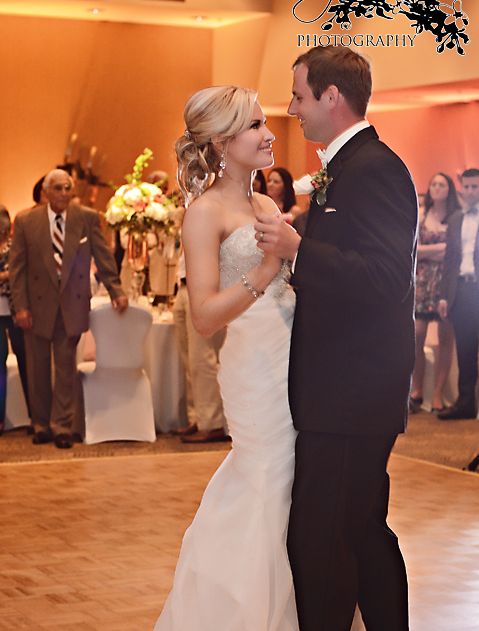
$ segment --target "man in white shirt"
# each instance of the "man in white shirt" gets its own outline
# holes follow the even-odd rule
[[[479,302],[479,246],[478,237],[479,215],[479,169],[472,168],[465,171],[461,176],[462,194],[465,209],[454,214],[449,221],[439,308],[440,317],[451,319],[455,333],[459,373],[458,386],[459,393],[456,402],[449,408],[438,414],[440,420],[454,420],[476,418],[477,408],[475,391],[478,377]]]

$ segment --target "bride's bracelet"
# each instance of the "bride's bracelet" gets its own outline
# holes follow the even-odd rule
[[[251,292],[255,299],[262,297],[265,293],[264,291],[257,291],[249,282],[246,276],[242,274],[242,282],[246,289]]]

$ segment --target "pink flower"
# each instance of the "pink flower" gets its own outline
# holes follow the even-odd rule
[[[146,202],[142,200],[137,200],[139,201],[135,201],[132,205],[132,207],[136,213],[143,213],[146,207]]]

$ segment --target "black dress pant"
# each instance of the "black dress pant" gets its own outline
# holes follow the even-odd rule
[[[476,409],[476,401],[475,390],[478,377],[479,320],[479,284],[475,282],[467,282],[459,277],[455,298],[448,315],[453,325],[455,334],[458,365],[459,372],[458,383],[459,396],[457,402],[460,407],[468,408],[473,413]]]
[[[349,631],[357,602],[368,631],[408,631],[408,593],[406,571],[396,536],[386,524],[389,494],[389,479],[386,468],[389,455],[397,436],[354,436],[300,432],[296,444],[296,465],[288,539],[288,551],[294,579],[300,631]]]
[[[0,424],[4,424],[5,414],[7,390],[7,367],[6,365],[8,353],[8,337],[9,337],[13,352],[16,356],[22,385],[29,416],[30,418],[30,412],[28,392],[26,355],[23,330],[15,324],[11,316],[0,316]]]

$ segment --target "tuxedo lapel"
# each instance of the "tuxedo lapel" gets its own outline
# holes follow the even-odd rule
[[[79,245],[82,233],[83,224],[81,212],[77,206],[72,205],[67,208],[65,227],[65,236],[63,250],[62,273],[60,287],[61,292],[64,288],[68,281]]]
[[[305,236],[309,236],[314,231],[315,227],[325,208],[329,206],[328,202],[329,198],[334,200],[334,190],[340,183],[340,176],[345,162],[358,151],[359,148],[369,141],[379,139],[374,127],[369,127],[360,131],[356,134],[336,153],[327,166],[328,177],[332,177],[332,181],[328,188],[326,195],[326,201],[324,205],[319,206],[316,201],[312,200],[310,206]]]

